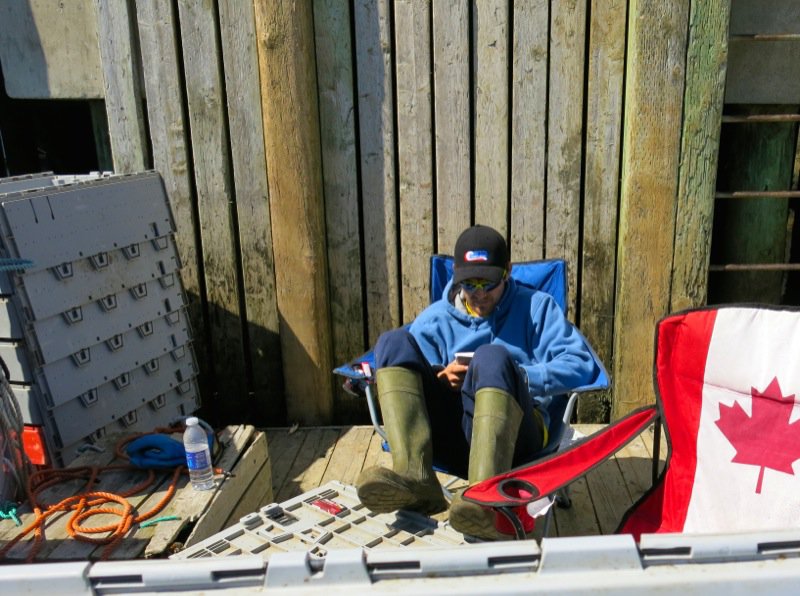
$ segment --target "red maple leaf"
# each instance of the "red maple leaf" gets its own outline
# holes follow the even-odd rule
[[[752,405],[752,415],[748,416],[737,401],[733,406],[720,405],[720,417],[715,423],[736,450],[736,454],[731,462],[759,466],[760,469],[755,492],[760,494],[765,467],[771,469],[793,475],[792,463],[800,458],[800,420],[788,423],[795,403],[794,394],[783,397],[777,378],[774,378],[762,393],[751,387]]]

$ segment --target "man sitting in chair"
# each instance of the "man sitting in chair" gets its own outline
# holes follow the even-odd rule
[[[491,227],[476,225],[465,230],[456,241],[453,276],[441,299],[427,307],[409,327],[383,333],[375,346],[376,380],[381,411],[390,446],[393,470],[375,466],[362,472],[357,482],[359,499],[371,510],[380,514],[406,508],[431,515],[448,507],[432,467],[434,463],[472,484],[533,460],[547,440],[549,396],[561,394],[590,381],[595,367],[590,348],[550,295],[519,285],[509,275],[511,264],[505,239]],[[448,515],[452,527],[463,533],[488,539],[500,537],[495,529],[493,512],[455,496]]]

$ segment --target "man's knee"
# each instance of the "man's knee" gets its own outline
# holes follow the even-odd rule
[[[500,369],[508,367],[515,368],[515,363],[509,351],[504,346],[495,344],[486,344],[477,348],[473,356],[472,365],[478,368],[491,368]]]

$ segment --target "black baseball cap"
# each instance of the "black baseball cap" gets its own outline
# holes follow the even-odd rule
[[[505,240],[497,231],[490,227],[482,225],[475,225],[462,232],[456,242],[454,254],[454,263],[453,286],[467,279],[484,279],[496,283],[502,279],[509,263],[508,249]]]

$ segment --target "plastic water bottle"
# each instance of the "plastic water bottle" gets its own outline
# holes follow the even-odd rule
[[[198,417],[190,417],[185,421],[186,429],[183,436],[183,440],[191,483],[195,490],[207,490],[215,487],[207,436],[205,431],[199,424]]]

